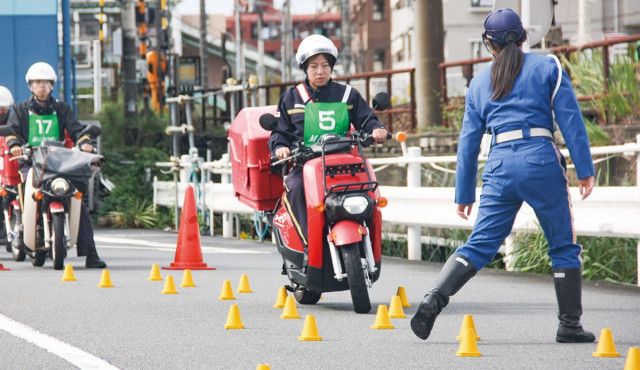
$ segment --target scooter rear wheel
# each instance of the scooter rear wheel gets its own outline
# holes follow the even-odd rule
[[[320,300],[322,293],[309,290],[303,288],[299,288],[301,289],[296,290],[293,294],[297,302],[301,304],[310,304],[308,305],[316,304]]]
[[[44,264],[46,259],[47,253],[48,252],[40,251],[36,251],[34,257],[32,260],[32,265],[35,267],[42,267]]]
[[[342,252],[344,264],[348,280],[350,291],[352,298],[354,311],[357,313],[369,313],[371,309],[371,305],[365,280],[363,267],[360,255],[359,244],[355,243],[340,248]]]

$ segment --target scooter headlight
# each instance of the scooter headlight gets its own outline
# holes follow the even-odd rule
[[[70,187],[68,181],[62,178],[55,178],[51,183],[51,191],[56,195],[62,195],[66,193],[69,189]]]
[[[367,198],[363,196],[353,196],[344,198],[342,206],[349,214],[354,215],[359,215],[365,212],[369,206],[369,202]]]

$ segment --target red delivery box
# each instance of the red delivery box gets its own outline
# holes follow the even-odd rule
[[[230,146],[230,151],[229,155],[232,166],[232,179],[235,195],[243,203],[259,211],[266,211],[275,209],[276,203],[283,193],[283,181],[280,175],[271,173],[270,164],[271,155],[267,143],[271,133],[263,129],[259,123],[259,119],[262,114],[268,113],[275,114],[278,106],[272,106],[243,108],[233,121],[228,132],[228,138]]]

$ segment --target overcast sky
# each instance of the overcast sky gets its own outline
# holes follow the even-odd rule
[[[314,14],[321,5],[321,0],[290,0],[292,7],[292,13],[297,14]],[[234,0],[206,0],[206,7],[207,13],[214,14],[219,14],[232,15]],[[200,0],[182,0],[182,2],[178,5],[176,10],[183,14],[199,14],[199,8]],[[284,0],[274,0],[274,7],[280,8]]]

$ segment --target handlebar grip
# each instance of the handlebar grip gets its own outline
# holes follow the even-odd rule
[[[393,135],[391,133],[387,132],[386,139],[388,140],[392,139]]]

